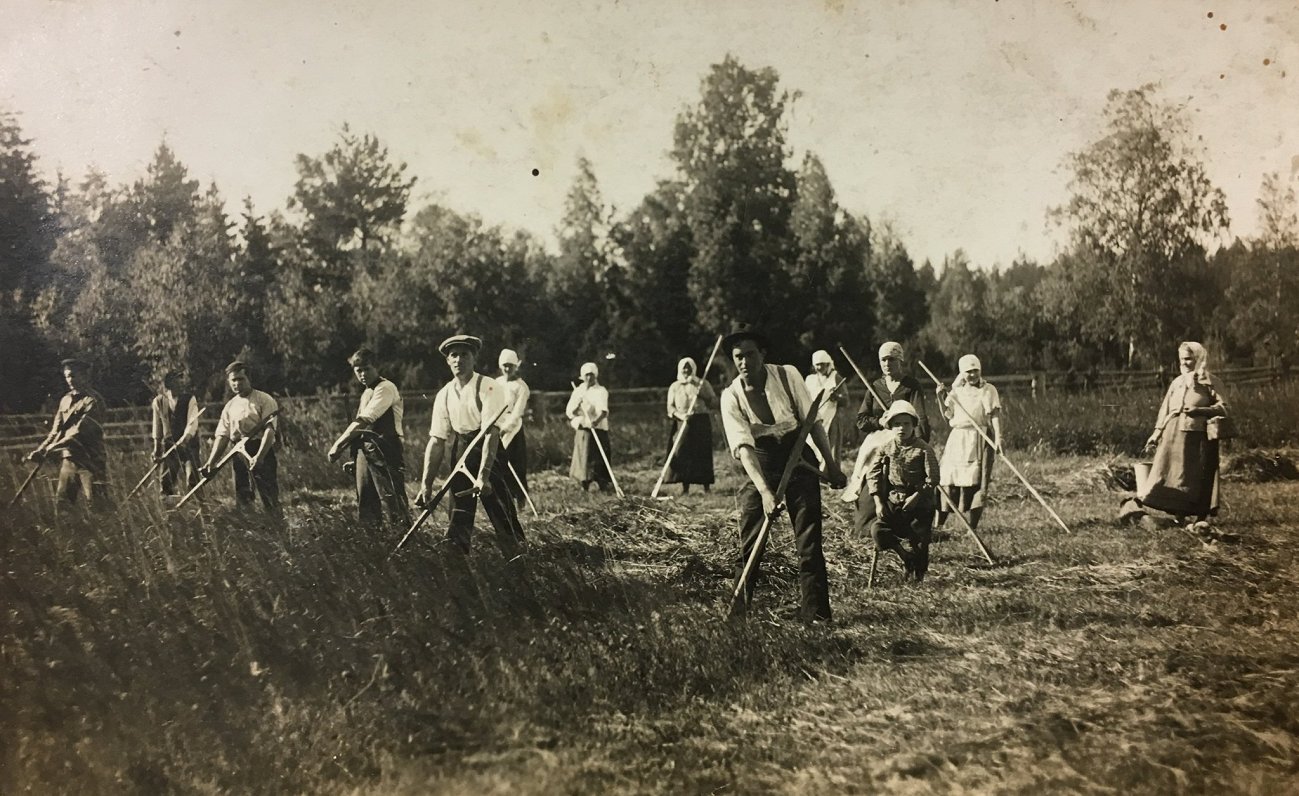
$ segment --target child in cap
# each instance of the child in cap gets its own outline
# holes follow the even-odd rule
[[[906,574],[918,582],[924,578],[928,565],[928,550],[936,506],[935,488],[939,480],[938,460],[931,447],[917,433],[919,418],[911,402],[900,400],[894,402],[881,419],[885,427],[894,433],[894,437],[885,443],[871,466],[866,479],[867,490],[873,498],[876,511],[873,533],[877,549],[894,551],[902,561]],[[904,540],[910,543],[909,551],[901,545]]]

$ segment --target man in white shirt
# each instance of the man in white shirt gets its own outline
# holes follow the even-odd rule
[[[833,458],[838,463],[842,445],[843,431],[839,416],[840,402],[848,400],[846,383],[834,389],[840,378],[835,368],[831,355],[826,350],[818,350],[812,355],[813,372],[806,377],[805,382],[806,390],[810,396],[815,396],[824,391],[828,391],[819,408],[818,417],[825,431]]]
[[[232,461],[237,504],[250,506],[259,495],[266,510],[277,517],[281,514],[278,481],[278,468],[275,454],[276,420],[259,429],[261,422],[279,409],[276,400],[266,393],[253,388],[247,366],[242,361],[234,361],[225,369],[228,385],[234,395],[223,409],[216,428],[213,445],[206,463],[199,471],[205,477],[211,474],[214,463],[220,459],[231,445],[249,436],[244,450],[248,457],[236,455]]]
[[[506,404],[506,392],[499,383],[474,371],[475,362],[482,345],[481,339],[463,334],[449,337],[438,346],[444,356],[454,378],[437,393],[434,401],[430,431],[417,505],[421,506],[434,491],[433,484],[450,442],[449,459],[457,461],[481,429],[487,433],[465,460],[465,467],[475,475],[480,487],[474,495],[474,483],[462,471],[451,474],[448,539],[460,550],[468,552],[475,513],[480,498],[496,533],[498,544],[506,558],[512,558],[522,551],[524,536],[514,502],[509,496],[508,485],[509,474],[502,457],[498,456],[500,441],[499,415]],[[455,493],[470,492],[462,497]]]
[[[502,349],[497,362],[503,374],[497,377],[497,381],[505,390],[508,408],[498,425],[501,430],[501,444],[503,448],[503,456],[509,466],[513,467],[513,473],[509,479],[510,493],[520,507],[526,500],[525,492],[527,483],[527,439],[522,425],[531,390],[518,373],[521,363],[517,353],[510,349]]]
[[[609,430],[609,399],[607,389],[598,383],[598,367],[593,361],[582,364],[580,374],[583,382],[575,387],[566,406],[566,414],[575,433],[569,476],[580,482],[584,491],[588,490],[591,483],[595,483],[601,492],[612,485],[612,477],[604,458],[609,456],[611,467],[612,451]]]
[[[370,349],[362,346],[348,360],[356,378],[365,388],[355,417],[329,450],[328,457],[331,461],[338,460],[346,449],[353,453],[352,465],[356,488],[359,517],[362,523],[376,527],[381,526],[386,519],[400,528],[410,524],[409,509],[405,490],[404,465],[403,399],[396,385],[380,375],[377,366],[377,355]]]
[[[801,613],[806,621],[828,620],[831,616],[826,568],[822,547],[821,491],[814,458],[806,445],[796,445],[799,427],[810,410],[812,401],[796,367],[765,364],[769,343],[764,336],[750,329],[733,332],[722,343],[730,353],[740,375],[721,394],[721,416],[731,455],[740,462],[750,480],[737,493],[741,547],[735,559],[737,583],[752,552],[765,519],[776,511],[780,480],[791,457],[800,457],[805,465],[794,470],[783,499],[791,521],[800,562]],[[824,460],[823,472],[834,488],[841,488],[847,483],[819,421],[813,422],[810,438]],[[740,595],[732,602],[731,617],[741,617],[747,612],[767,539],[763,540]]]
[[[163,376],[163,391],[151,401],[152,416],[151,433],[154,462],[161,462],[161,491],[164,496],[176,495],[183,477],[185,492],[199,481],[198,469],[201,458],[198,435],[199,406],[195,396],[183,387],[184,380],[178,371],[170,371]],[[162,455],[174,445],[176,449],[164,460]]]

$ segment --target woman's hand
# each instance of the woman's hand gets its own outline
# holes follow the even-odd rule
[[[1155,432],[1149,437],[1144,446],[1144,450],[1148,451],[1154,449],[1158,443],[1160,436],[1159,432]]]

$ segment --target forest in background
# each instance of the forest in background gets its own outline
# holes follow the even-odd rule
[[[564,389],[582,361],[600,361],[606,385],[627,387],[666,383],[683,355],[705,358],[715,336],[744,321],[764,328],[776,342],[774,357],[805,365],[812,350],[844,342],[867,357],[883,339],[900,340],[921,357],[944,363],[977,351],[987,372],[1171,367],[1179,339],[1205,341],[1215,364],[1289,366],[1299,338],[1299,215],[1291,182],[1276,173],[1261,175],[1259,234],[1250,240],[1232,237],[1226,199],[1205,174],[1206,157],[1185,112],[1152,85],[1110,92],[1097,140],[1061,157],[1070,177],[1068,202],[1043,212],[1069,242],[1051,262],[973,263],[959,248],[938,262],[915,262],[894,226],[843,207],[819,158],[787,140],[787,109],[794,95],[772,68],[751,69],[729,56],[702,76],[699,96],[678,113],[670,148],[674,170],[633,208],[614,208],[601,197],[597,166],[581,158],[554,244],[440,203],[413,203],[416,182],[437,186],[436,175],[414,176],[377,136],[344,125],[329,151],[296,156],[297,179],[282,208],[255,208],[247,198],[233,217],[217,184],[201,185],[164,139],[139,179],[115,185],[94,169],[80,177],[43,178],[38,143],[23,135],[19,110],[0,111],[0,374],[0,412],[30,411],[62,391],[57,359],[74,354],[95,362],[99,389],[112,404],[143,402],[166,370],[182,370],[208,398],[222,394],[222,367],[236,356],[253,364],[257,386],[283,395],[335,390],[351,380],[344,357],[362,343],[378,349],[387,374],[405,387],[432,386],[446,379],[436,344],[461,330],[487,338],[481,369],[490,370],[501,347],[518,349],[534,388]],[[979,175],[955,175],[951,185],[916,185],[922,191],[969,190]]]

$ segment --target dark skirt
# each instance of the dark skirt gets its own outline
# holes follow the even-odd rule
[[[713,441],[710,415],[701,413],[690,416],[685,425],[685,432],[676,452],[669,465],[664,483],[702,484],[707,485],[714,483]],[[677,434],[680,433],[681,421],[673,418],[672,427],[667,442],[669,452]]]
[[[527,487],[527,442],[524,430],[520,429],[508,445],[498,455],[503,456],[507,463],[513,468],[514,474],[509,474],[507,467],[508,482],[510,486],[510,491],[517,501],[521,501],[525,499],[523,492]]]
[[[1219,441],[1209,439],[1203,430],[1184,431],[1173,429],[1162,434],[1156,450],[1149,475],[1137,497],[1143,506],[1179,516],[1204,517],[1218,514],[1218,495]]]
[[[574,444],[569,475],[573,478],[585,484],[593,481],[603,485],[612,484],[612,479],[590,429],[576,429],[574,439]],[[594,433],[598,435],[605,454],[611,459],[613,454],[610,443],[610,436],[607,430],[595,429]]]

